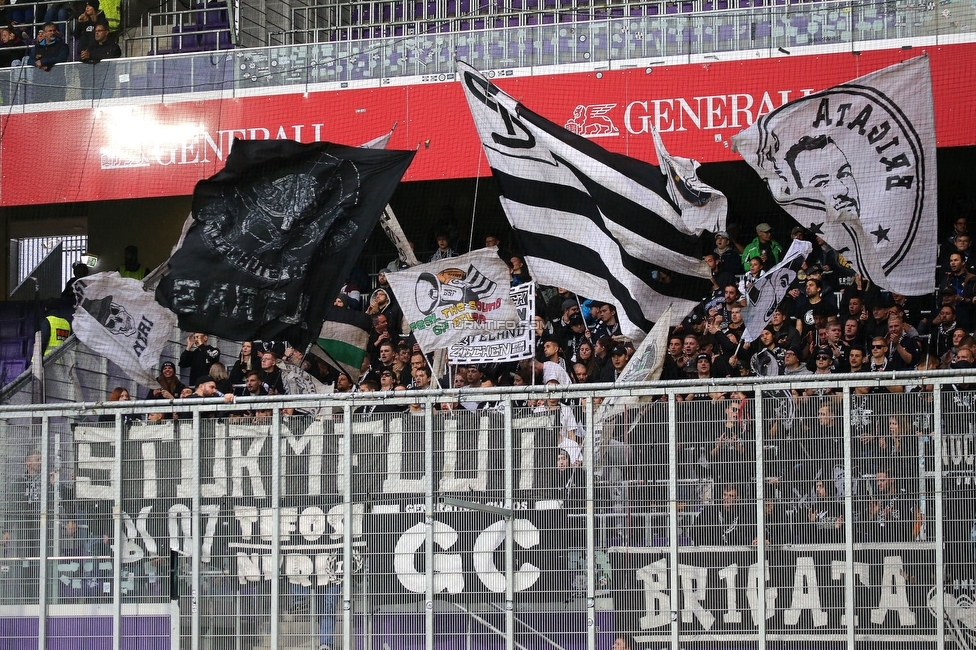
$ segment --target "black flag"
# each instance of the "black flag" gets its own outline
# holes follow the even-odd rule
[[[169,261],[169,269],[157,288],[157,300],[177,313],[181,330],[205,332],[233,340],[286,340],[301,348],[317,337],[325,316],[415,152],[366,149],[326,143],[303,144],[292,141],[235,141],[224,170],[195,186],[192,209],[193,223]]]

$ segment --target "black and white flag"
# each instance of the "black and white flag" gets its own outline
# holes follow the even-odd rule
[[[73,319],[73,331],[80,341],[98,355],[113,362],[132,379],[144,386],[155,387],[157,373],[153,370],[177,323],[176,315],[158,304],[151,293],[144,291],[142,281],[120,276],[117,271],[94,274],[74,281],[76,307]]]
[[[519,323],[518,315],[510,295],[510,274],[508,268],[498,255],[496,247],[479,249],[458,257],[448,258],[416,266],[386,275],[416,342],[426,351],[445,348],[470,335],[481,333],[504,332],[517,327]]]
[[[930,71],[927,55],[888,67],[835,87],[794,100],[759,118],[748,128],[732,138],[734,147],[765,181],[774,199],[803,226],[822,236],[827,243],[849,260],[861,274],[887,290],[907,295],[923,295],[933,291],[937,249],[936,144]]]
[[[415,152],[369,149],[325,143],[303,144],[291,141],[235,141],[224,170],[195,186],[193,202],[192,222],[157,289],[157,300],[177,313],[181,329],[211,333],[233,340],[287,340],[302,349],[318,335],[326,314]]]
[[[531,112],[485,79],[471,67],[458,62],[462,84],[492,170],[502,189],[502,205],[523,249],[531,275],[540,283],[568,288],[579,295],[615,304],[623,334],[639,341],[670,304],[675,304],[670,325],[676,324],[710,288],[709,271],[700,258],[695,228],[687,226],[668,191],[666,178],[658,167],[611,152]]]
[[[775,311],[792,287],[803,264],[812,251],[812,243],[804,240],[794,239],[783,260],[759,278],[746,292],[745,297],[747,305],[740,311],[744,322],[743,341],[754,341],[770,321]]]
[[[672,155],[665,148],[660,134],[657,129],[652,128],[652,135],[661,171],[666,176],[669,195],[679,208],[683,223],[697,234],[707,230],[713,233],[726,230],[728,202],[724,194],[701,181],[696,173],[700,165],[696,160]]]

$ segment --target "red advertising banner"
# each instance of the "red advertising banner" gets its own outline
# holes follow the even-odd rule
[[[0,147],[0,205],[6,206],[191,194],[194,184],[221,169],[234,139],[288,138],[306,142],[326,140],[346,144],[362,144],[398,125],[389,147],[419,150],[405,181],[472,177],[490,173],[458,81],[407,85],[168,103],[116,105],[82,109],[6,115]],[[970,68],[976,59],[976,44],[957,44],[926,49],[870,51],[629,69],[617,71],[493,79],[499,86],[536,112],[615,151],[656,163],[651,127],[659,129],[669,152],[705,163],[740,159],[730,148],[731,137],[763,114],[794,98],[841,83],[926,52],[931,58],[938,147],[976,145],[976,77]]]

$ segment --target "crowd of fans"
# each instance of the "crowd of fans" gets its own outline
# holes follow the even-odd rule
[[[86,2],[71,2],[46,4],[0,4],[0,68],[20,65],[31,66],[46,72],[57,64],[72,61],[94,64],[107,59],[120,58],[122,54],[118,42],[118,35],[112,32],[104,12],[100,10],[100,0],[86,0]]]

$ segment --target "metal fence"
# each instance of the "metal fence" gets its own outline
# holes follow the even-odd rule
[[[935,374],[782,384],[747,380],[735,385],[680,383],[629,390],[581,387],[269,398],[226,404],[219,400],[0,407],[0,480],[5,508],[0,566],[0,637],[5,648],[71,647],[76,648],[609,648],[618,634],[632,638],[634,647],[971,648],[974,623],[975,486],[976,377]]]
[[[521,22],[525,12],[499,23],[473,23],[464,31],[426,31],[425,26],[406,26],[401,34],[366,39],[360,26],[337,26],[334,34],[283,32],[269,35],[269,42],[282,45],[231,51],[102,61],[99,65],[65,64],[44,72],[25,66],[0,70],[0,102],[9,107],[68,101],[96,101],[134,97],[163,98],[187,92],[249,92],[259,88],[358,82],[385,84],[392,78],[419,75],[426,81],[452,80],[457,57],[493,75],[499,70],[568,64],[588,66],[643,66],[692,61],[696,57],[743,51],[802,53],[808,45],[844,46],[859,52],[859,43],[899,39],[927,39],[914,44],[957,42],[972,32],[972,4],[956,3],[939,11],[934,3],[885,2],[822,2],[687,14],[604,16],[592,20],[533,25]],[[292,45],[300,35],[301,39],[333,38],[346,40]],[[443,23],[450,30],[453,19]]]

